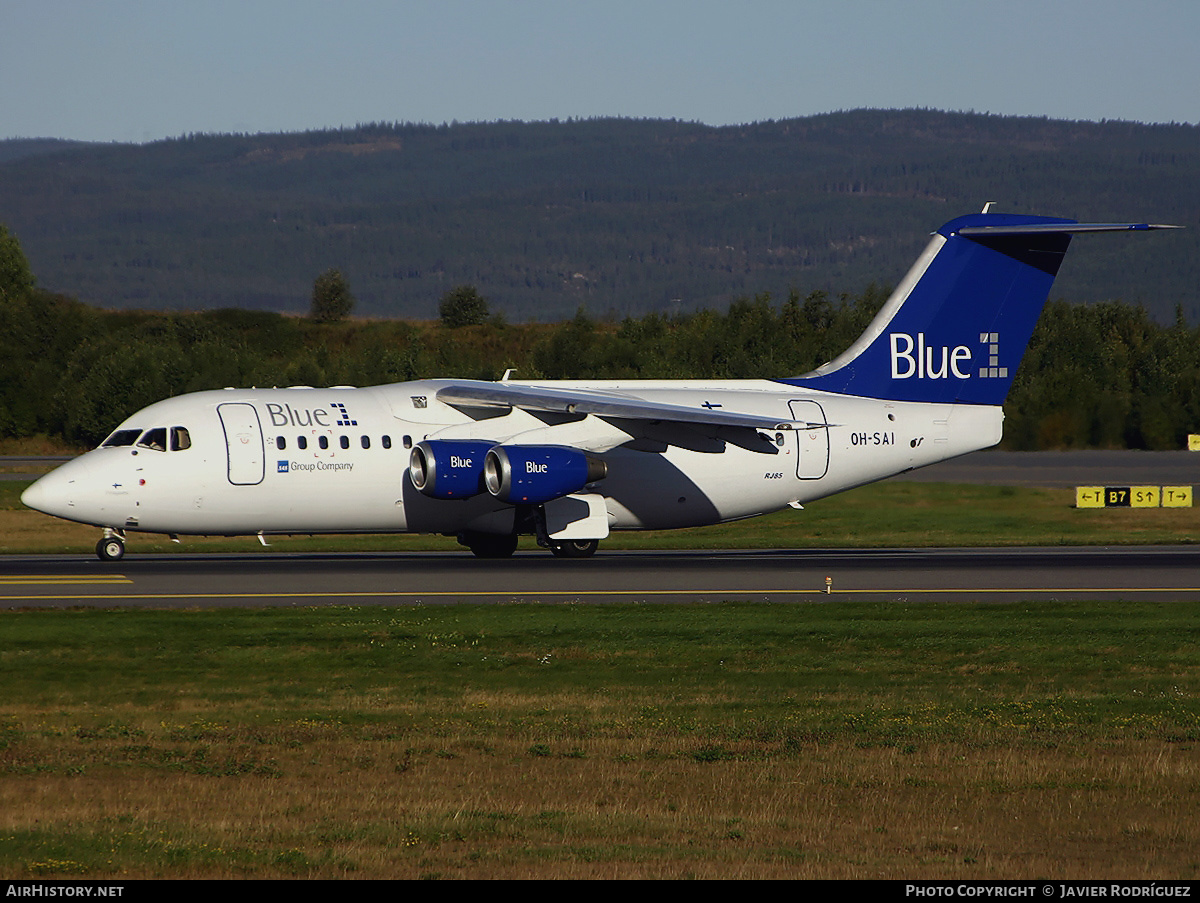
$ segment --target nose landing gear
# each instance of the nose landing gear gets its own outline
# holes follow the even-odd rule
[[[96,546],[96,554],[101,561],[118,561],[125,555],[125,539],[123,534],[118,531],[106,528],[104,535],[98,542]]]

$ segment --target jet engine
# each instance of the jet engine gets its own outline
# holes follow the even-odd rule
[[[559,446],[495,446],[486,453],[484,464],[484,481],[488,492],[503,502],[537,505],[576,492],[587,484],[606,477],[607,466],[604,461],[574,448]]]
[[[415,445],[410,456],[409,473],[413,484],[422,494],[439,499],[464,499],[484,492],[483,478],[485,454],[495,443],[484,440],[434,440],[421,441]]]

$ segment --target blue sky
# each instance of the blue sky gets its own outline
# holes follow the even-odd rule
[[[295,131],[377,121],[434,122],[610,116],[673,118],[723,124],[785,118],[859,107],[919,107],[1094,120],[1200,122],[1200,3],[1195,0],[839,0],[835,2],[764,0],[615,0],[587,3],[570,0],[408,0],[236,0],[0,0],[0,136],[139,142],[195,132]]]

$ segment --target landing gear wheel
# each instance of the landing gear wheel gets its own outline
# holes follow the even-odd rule
[[[475,557],[485,559],[499,559],[511,557],[517,548],[518,542],[518,537],[516,533],[508,534],[464,533],[459,537],[459,541],[470,548]]]
[[[591,540],[570,540],[562,542],[551,542],[550,549],[555,557],[570,558],[588,558],[596,552],[599,540],[593,539]]]
[[[115,536],[101,538],[96,546],[96,553],[100,560],[105,561],[118,561],[125,555],[125,546],[123,541],[119,538]]]

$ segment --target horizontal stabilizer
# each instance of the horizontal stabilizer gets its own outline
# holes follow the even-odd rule
[[[1176,225],[1136,223],[1055,223],[1051,224],[1036,224],[1001,226],[967,226],[957,229],[958,234],[969,236],[982,235],[1025,234],[1029,235],[1053,233],[1064,233],[1069,234],[1103,232],[1143,231],[1184,228]]]

